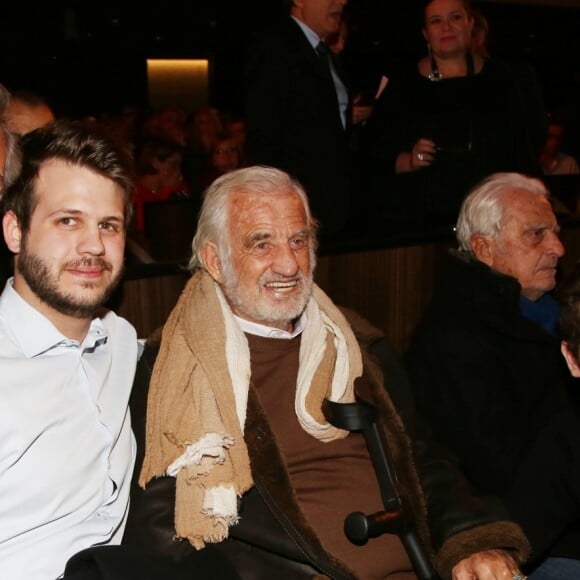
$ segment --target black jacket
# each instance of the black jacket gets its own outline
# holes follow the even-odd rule
[[[462,469],[474,486],[482,492],[500,496],[531,540],[535,558],[543,557],[548,551],[555,555],[580,557],[580,539],[576,536],[570,547],[562,534],[569,522],[578,519],[580,490],[580,431],[577,413],[568,395],[569,376],[559,349],[559,340],[519,313],[520,287],[516,279],[497,273],[482,263],[462,253],[452,251],[444,262],[433,300],[411,343],[405,359],[414,389],[417,410],[428,417],[438,439],[458,455]]]
[[[448,455],[431,445],[412,418],[412,404],[403,373],[390,391],[409,420],[406,429],[418,432],[413,454],[409,439],[391,399],[384,390],[382,372],[374,357],[365,353],[365,371],[373,387],[372,397],[380,415],[380,423],[390,447],[394,467],[400,482],[400,493],[407,499],[411,518],[439,573],[446,579],[455,563],[475,551],[499,547],[512,550],[516,559],[521,561],[527,554],[527,541],[518,527],[506,519],[504,509],[491,498],[474,498]],[[271,578],[311,578],[318,574],[338,579],[354,578],[346,564],[338,561],[325,551],[307,523],[292,493],[288,474],[267,419],[251,389],[249,398],[245,432],[255,485],[241,500],[239,524],[230,529],[230,538],[219,544],[211,544],[203,550],[216,551],[232,564],[242,578],[256,580]],[[131,506],[124,543],[171,556],[195,569],[195,551],[188,541],[174,541],[173,513],[175,490],[174,478],[162,477],[151,481],[143,491],[136,484],[132,492]],[[151,343],[140,362],[131,404],[133,423],[139,449],[135,473],[137,480],[143,457],[147,387],[157,348]],[[374,338],[365,345],[389,362],[390,374],[395,381],[401,370],[385,342]],[[365,334],[360,324],[354,327],[360,341]],[[430,514],[427,522],[425,510]]]
[[[300,181],[308,193],[313,212],[322,223],[322,234],[334,233],[343,228],[349,216],[352,172],[351,142],[348,129],[344,129],[340,119],[337,95],[332,79],[300,28],[291,18],[286,18],[272,29],[265,31],[250,44],[247,53],[244,82],[245,92],[245,115],[248,133],[247,152],[250,163],[274,166],[288,172]],[[334,59],[334,68],[342,73],[339,61]]]

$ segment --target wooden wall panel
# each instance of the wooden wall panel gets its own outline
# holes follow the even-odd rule
[[[422,316],[432,294],[434,281],[438,265],[447,250],[452,245],[449,241],[439,243],[415,245],[403,247],[351,253],[340,255],[323,256],[319,260],[315,281],[338,303],[356,310],[385,332],[391,343],[400,354],[405,349],[416,325]]]
[[[119,314],[131,322],[137,330],[139,338],[146,338],[153,330],[163,325],[179,296],[189,277],[188,272],[170,274],[125,280],[123,284],[114,309]]]

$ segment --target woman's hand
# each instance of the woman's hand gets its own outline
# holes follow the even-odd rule
[[[420,138],[413,146],[410,152],[406,152],[400,153],[396,160],[395,169],[396,173],[399,173],[415,171],[428,166],[433,162],[436,151],[435,143],[431,139]]]

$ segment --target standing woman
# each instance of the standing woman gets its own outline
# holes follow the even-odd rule
[[[474,17],[468,0],[431,0],[424,3],[422,31],[428,53],[412,66],[408,65],[389,72],[387,85],[378,100],[368,126],[369,161],[375,196],[382,199],[382,217],[406,230],[431,230],[448,229],[454,223],[462,200],[470,188],[488,174],[499,171],[512,171],[540,175],[537,159],[545,132],[545,114],[535,74],[529,66],[486,57],[484,51],[473,50]]]

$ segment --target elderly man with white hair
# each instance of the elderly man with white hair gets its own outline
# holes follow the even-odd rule
[[[533,550],[530,566],[533,580],[580,578],[580,483],[579,422],[570,396],[558,336],[558,304],[551,292],[555,287],[558,262],[565,250],[558,236],[559,227],[543,182],[515,173],[500,173],[490,176],[473,189],[462,204],[456,228],[459,250],[451,250],[443,264],[433,300],[415,334],[405,359],[413,384],[418,410],[429,418],[436,436],[456,453],[469,480],[481,492],[499,495],[530,538]]]
[[[388,533],[357,546],[344,533],[344,518],[355,509],[374,514],[381,509],[380,491],[362,433],[347,432],[327,422],[323,412],[323,398],[346,404],[362,398],[377,408],[377,428],[388,442],[390,466],[408,507],[410,520],[442,580],[493,580],[521,578],[517,563],[526,557],[527,543],[519,528],[484,498],[467,493],[464,479],[447,458],[435,457],[428,441],[405,429],[398,411],[386,388],[395,396],[399,390],[390,374],[386,382],[371,352],[382,335],[353,313],[339,309],[314,282],[317,221],[313,219],[305,192],[289,175],[274,168],[250,167],[221,176],[206,190],[193,245],[192,276],[166,323],[160,341],[149,340],[130,403],[140,456],[137,461],[140,487],[134,487],[125,542],[198,566],[191,554],[218,553],[244,580],[332,578],[336,580],[411,579],[417,578],[409,555],[396,535]]]

